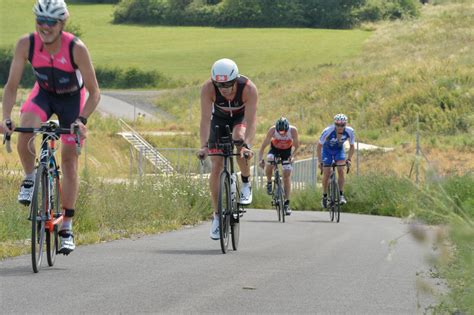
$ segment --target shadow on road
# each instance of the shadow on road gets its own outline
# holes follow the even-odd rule
[[[29,275],[34,275],[34,273],[31,267],[32,266],[25,265],[23,266],[16,266],[8,268],[3,268],[3,266],[0,270],[0,273],[1,277],[13,277]],[[51,272],[63,271],[68,270],[65,268],[51,267],[42,267],[38,273]]]
[[[198,250],[188,249],[190,250],[184,249],[170,249],[166,250],[157,250],[156,252],[159,254],[180,255],[217,255],[222,253],[219,249],[211,250],[207,249],[203,250]]]
[[[274,220],[243,220],[243,222],[260,223],[269,223],[282,224],[276,219]]]

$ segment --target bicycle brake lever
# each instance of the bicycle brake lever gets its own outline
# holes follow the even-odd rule
[[[81,155],[81,148],[80,137],[79,126],[76,122],[73,126],[73,132],[75,135],[76,151],[77,155]]]
[[[6,145],[6,149],[7,153],[11,153],[12,152],[10,140],[11,140],[11,135],[6,132],[4,134],[3,144]],[[6,126],[10,129],[11,129],[12,125],[11,119],[6,121]]]

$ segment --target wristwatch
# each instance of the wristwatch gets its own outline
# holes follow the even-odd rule
[[[84,125],[88,124],[87,123],[87,118],[83,117],[84,116],[80,116],[76,119],[78,120]]]

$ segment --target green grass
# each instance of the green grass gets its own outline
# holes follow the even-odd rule
[[[83,33],[82,38],[90,50],[94,63],[101,66],[118,66],[123,67],[136,66],[144,70],[155,69],[174,79],[180,79],[189,82],[201,82],[209,76],[212,63],[216,60],[224,57],[233,58],[237,61],[241,72],[251,76],[264,72],[272,72],[286,70],[296,67],[304,68],[319,64],[339,63],[360,53],[362,42],[370,36],[370,32],[358,30],[278,29],[253,28],[243,29],[200,27],[172,27],[129,25],[111,25],[112,5],[84,5],[70,4],[71,21],[80,28]],[[34,29],[34,19],[31,10],[32,2],[28,0],[2,0],[2,8],[0,46],[13,46],[20,35],[30,32]]]

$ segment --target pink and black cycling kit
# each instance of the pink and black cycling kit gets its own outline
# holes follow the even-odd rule
[[[81,74],[77,66],[74,62],[73,53],[73,48],[77,40],[75,36],[66,32],[61,32],[61,46],[59,51],[53,55],[47,52],[41,39],[36,31],[29,36],[30,43],[28,59],[33,68],[36,79],[36,82],[26,101],[21,108],[21,113],[32,113],[39,117],[43,123],[46,121],[54,114],[58,116],[61,128],[69,128],[71,124],[75,121],[81,112],[85,104],[86,94]],[[75,139],[73,135],[61,135],[61,141],[66,144],[75,144]]]

